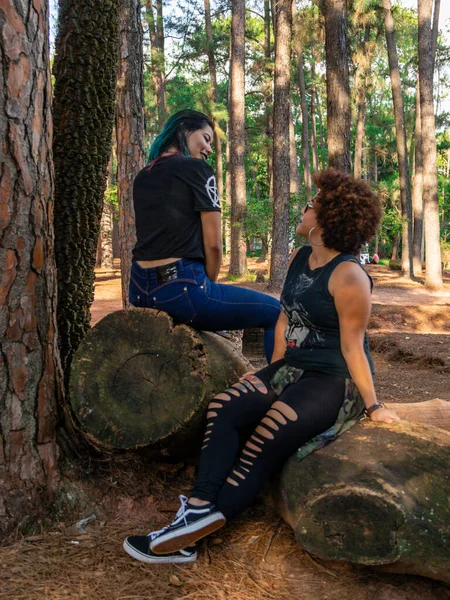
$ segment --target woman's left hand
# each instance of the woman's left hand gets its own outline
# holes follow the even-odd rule
[[[395,421],[400,421],[400,418],[394,410],[382,407],[375,411],[370,415],[370,419],[375,422],[386,423],[391,423]]]

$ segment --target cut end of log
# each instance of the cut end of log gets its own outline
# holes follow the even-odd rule
[[[212,333],[199,332],[184,325],[176,325],[166,313],[147,309],[132,309],[109,314],[92,329],[78,349],[73,361],[70,383],[71,404],[84,430],[104,444],[118,448],[133,448],[165,442],[169,448],[174,435],[183,434],[183,429],[193,429],[204,420],[205,407],[213,394],[221,391],[245,372],[245,364],[240,356],[227,341]]]

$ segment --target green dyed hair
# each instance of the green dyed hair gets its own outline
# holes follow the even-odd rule
[[[213,124],[211,120],[208,116],[201,112],[189,109],[185,109],[176,113],[169,118],[160,134],[156,137],[150,149],[148,157],[149,162],[154,160],[171,147],[176,147],[179,152],[186,156],[190,156],[187,144],[186,134],[203,128],[208,125],[213,129]]]

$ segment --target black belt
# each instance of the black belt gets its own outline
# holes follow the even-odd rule
[[[171,263],[156,267],[155,268],[157,280],[159,283],[178,279],[179,275],[183,272],[182,264],[181,260]]]

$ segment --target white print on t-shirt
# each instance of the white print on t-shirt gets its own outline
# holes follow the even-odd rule
[[[220,208],[220,199],[218,193],[217,184],[216,179],[214,175],[210,176],[205,185],[205,188],[209,198],[214,208]]]
[[[302,347],[307,337],[310,336],[309,341],[319,345],[324,341],[324,337],[318,328],[311,322],[309,314],[305,309],[302,303],[298,301],[299,295],[305,291],[312,285],[313,279],[302,273],[294,285],[292,296],[292,305],[288,305],[285,300],[283,304],[283,308],[287,315],[288,319],[288,324],[286,328],[285,335],[286,343],[288,347]]]

